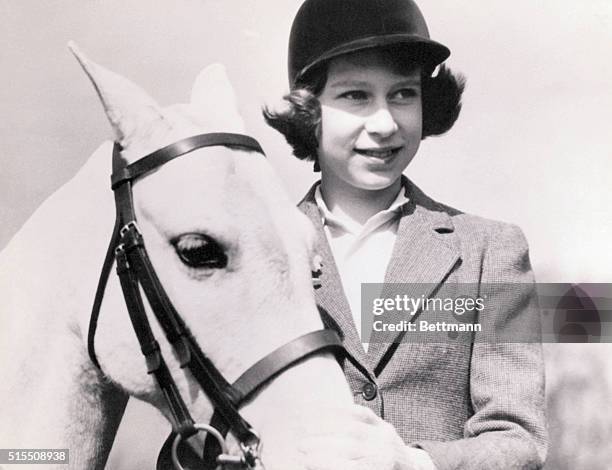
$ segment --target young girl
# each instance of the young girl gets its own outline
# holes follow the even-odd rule
[[[326,324],[343,334],[345,345],[356,361],[344,363],[344,370],[357,402],[375,413],[360,411],[361,426],[334,431],[331,421],[305,445],[313,468],[369,468],[375,454],[388,456],[386,469],[477,469],[542,468],[546,451],[543,362],[540,344],[497,343],[482,341],[414,344],[402,340],[405,332],[369,344],[360,336],[362,323],[360,303],[361,283],[403,283],[413,298],[425,298],[452,285],[474,285],[478,296],[486,298],[487,306],[477,317],[483,329],[500,329],[518,325],[526,331],[538,331],[537,308],[525,238],[517,227],[468,215],[432,200],[402,174],[415,156],[422,138],[447,132],[458,117],[464,81],[441,64],[451,53],[445,46],[431,39],[424,19],[414,0],[305,0],[294,21],[289,44],[289,108],[282,112],[263,111],[268,123],[286,137],[297,158],[314,161],[315,171],[321,171],[321,177],[299,205],[317,228],[323,265],[316,293]]]

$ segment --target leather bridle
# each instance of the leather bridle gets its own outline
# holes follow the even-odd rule
[[[121,146],[115,142],[113,152],[113,172],[111,180],[115,198],[116,214],[115,225],[98,284],[88,330],[88,353],[93,363],[100,368],[95,352],[94,339],[102,301],[112,265],[116,261],[116,267],[130,319],[146,361],[147,371],[155,377],[170,411],[174,437],[172,449],[175,465],[180,465],[176,459],[176,448],[179,441],[204,430],[208,432],[202,464],[211,467],[226,463],[252,469],[261,466],[259,451],[261,439],[239,412],[240,405],[252,398],[259,389],[279,374],[311,355],[327,351],[346,354],[336,331],[325,329],[311,332],[280,347],[248,369],[236,382],[230,384],[204,353],[170,300],[159,280],[151,263],[137,222],[133,203],[132,184],[134,180],[178,157],[199,148],[213,146],[229,146],[264,154],[258,142],[249,136],[229,133],[209,133],[186,138],[154,152],[129,165],[121,155]],[[215,407],[210,425],[196,424],[190,414],[164,359],[147,317],[141,293],[142,287],[152,311],[183,368],[187,368]],[[242,456],[228,456],[222,438],[230,431],[240,445]]]

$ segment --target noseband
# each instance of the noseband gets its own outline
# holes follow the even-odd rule
[[[115,198],[116,216],[115,225],[99,280],[89,325],[88,338],[88,353],[93,363],[100,368],[94,349],[94,338],[105,289],[114,260],[131,322],[145,359],[148,373],[154,376],[171,413],[173,437],[161,451],[170,452],[176,469],[182,468],[177,456],[178,442],[206,430],[207,436],[202,465],[211,468],[221,465],[235,465],[250,469],[261,468],[260,451],[260,439],[251,426],[239,413],[239,406],[254,396],[257,391],[279,374],[311,355],[326,351],[344,353],[338,333],[332,330],[320,330],[306,334],[282,346],[256,363],[231,384],[223,376],[201,349],[167,295],[152,266],[137,222],[133,203],[132,184],[134,180],[178,157],[199,148],[214,146],[238,147],[265,155],[257,140],[245,135],[226,133],[207,133],[181,140],[154,152],[129,165],[121,156],[121,146],[115,142],[113,152],[113,172],[111,180]],[[166,364],[147,317],[140,289],[141,287],[155,316],[180,363],[180,368],[187,368],[213,404],[214,414],[210,424],[195,424]],[[225,436],[229,430],[240,445],[241,455],[228,455]],[[167,456],[160,455],[157,468]]]

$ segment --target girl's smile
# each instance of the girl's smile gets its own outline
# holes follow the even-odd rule
[[[355,149],[356,152],[363,155],[380,159],[387,159],[398,154],[403,147],[395,147],[373,148]]]

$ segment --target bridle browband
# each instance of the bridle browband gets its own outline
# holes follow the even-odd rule
[[[114,260],[131,322],[145,359],[148,373],[154,375],[170,410],[174,438],[171,452],[176,468],[182,468],[175,455],[178,443],[204,429],[207,433],[203,464],[211,466],[227,463],[252,469],[261,464],[259,453],[260,439],[251,426],[239,413],[239,407],[253,396],[263,386],[279,374],[309,356],[326,351],[345,353],[339,335],[333,330],[320,330],[309,333],[282,346],[258,362],[240,376],[234,384],[229,384],[220,372],[203,352],[169,299],[152,266],[137,222],[133,203],[132,184],[134,180],[176,158],[199,148],[214,146],[237,147],[265,155],[259,143],[250,136],[230,133],[209,133],[186,138],[154,152],[129,165],[121,156],[121,145],[114,143],[111,183],[115,198],[116,214],[115,224],[98,283],[88,330],[88,353],[93,363],[101,369],[95,353],[94,342],[98,319],[106,285]],[[152,311],[179,360],[181,368],[187,367],[214,406],[214,414],[210,425],[195,423],[169,371],[146,314],[140,288],[144,291]],[[223,439],[229,430],[240,444],[242,456],[229,456]],[[162,453],[169,448],[165,445]]]

